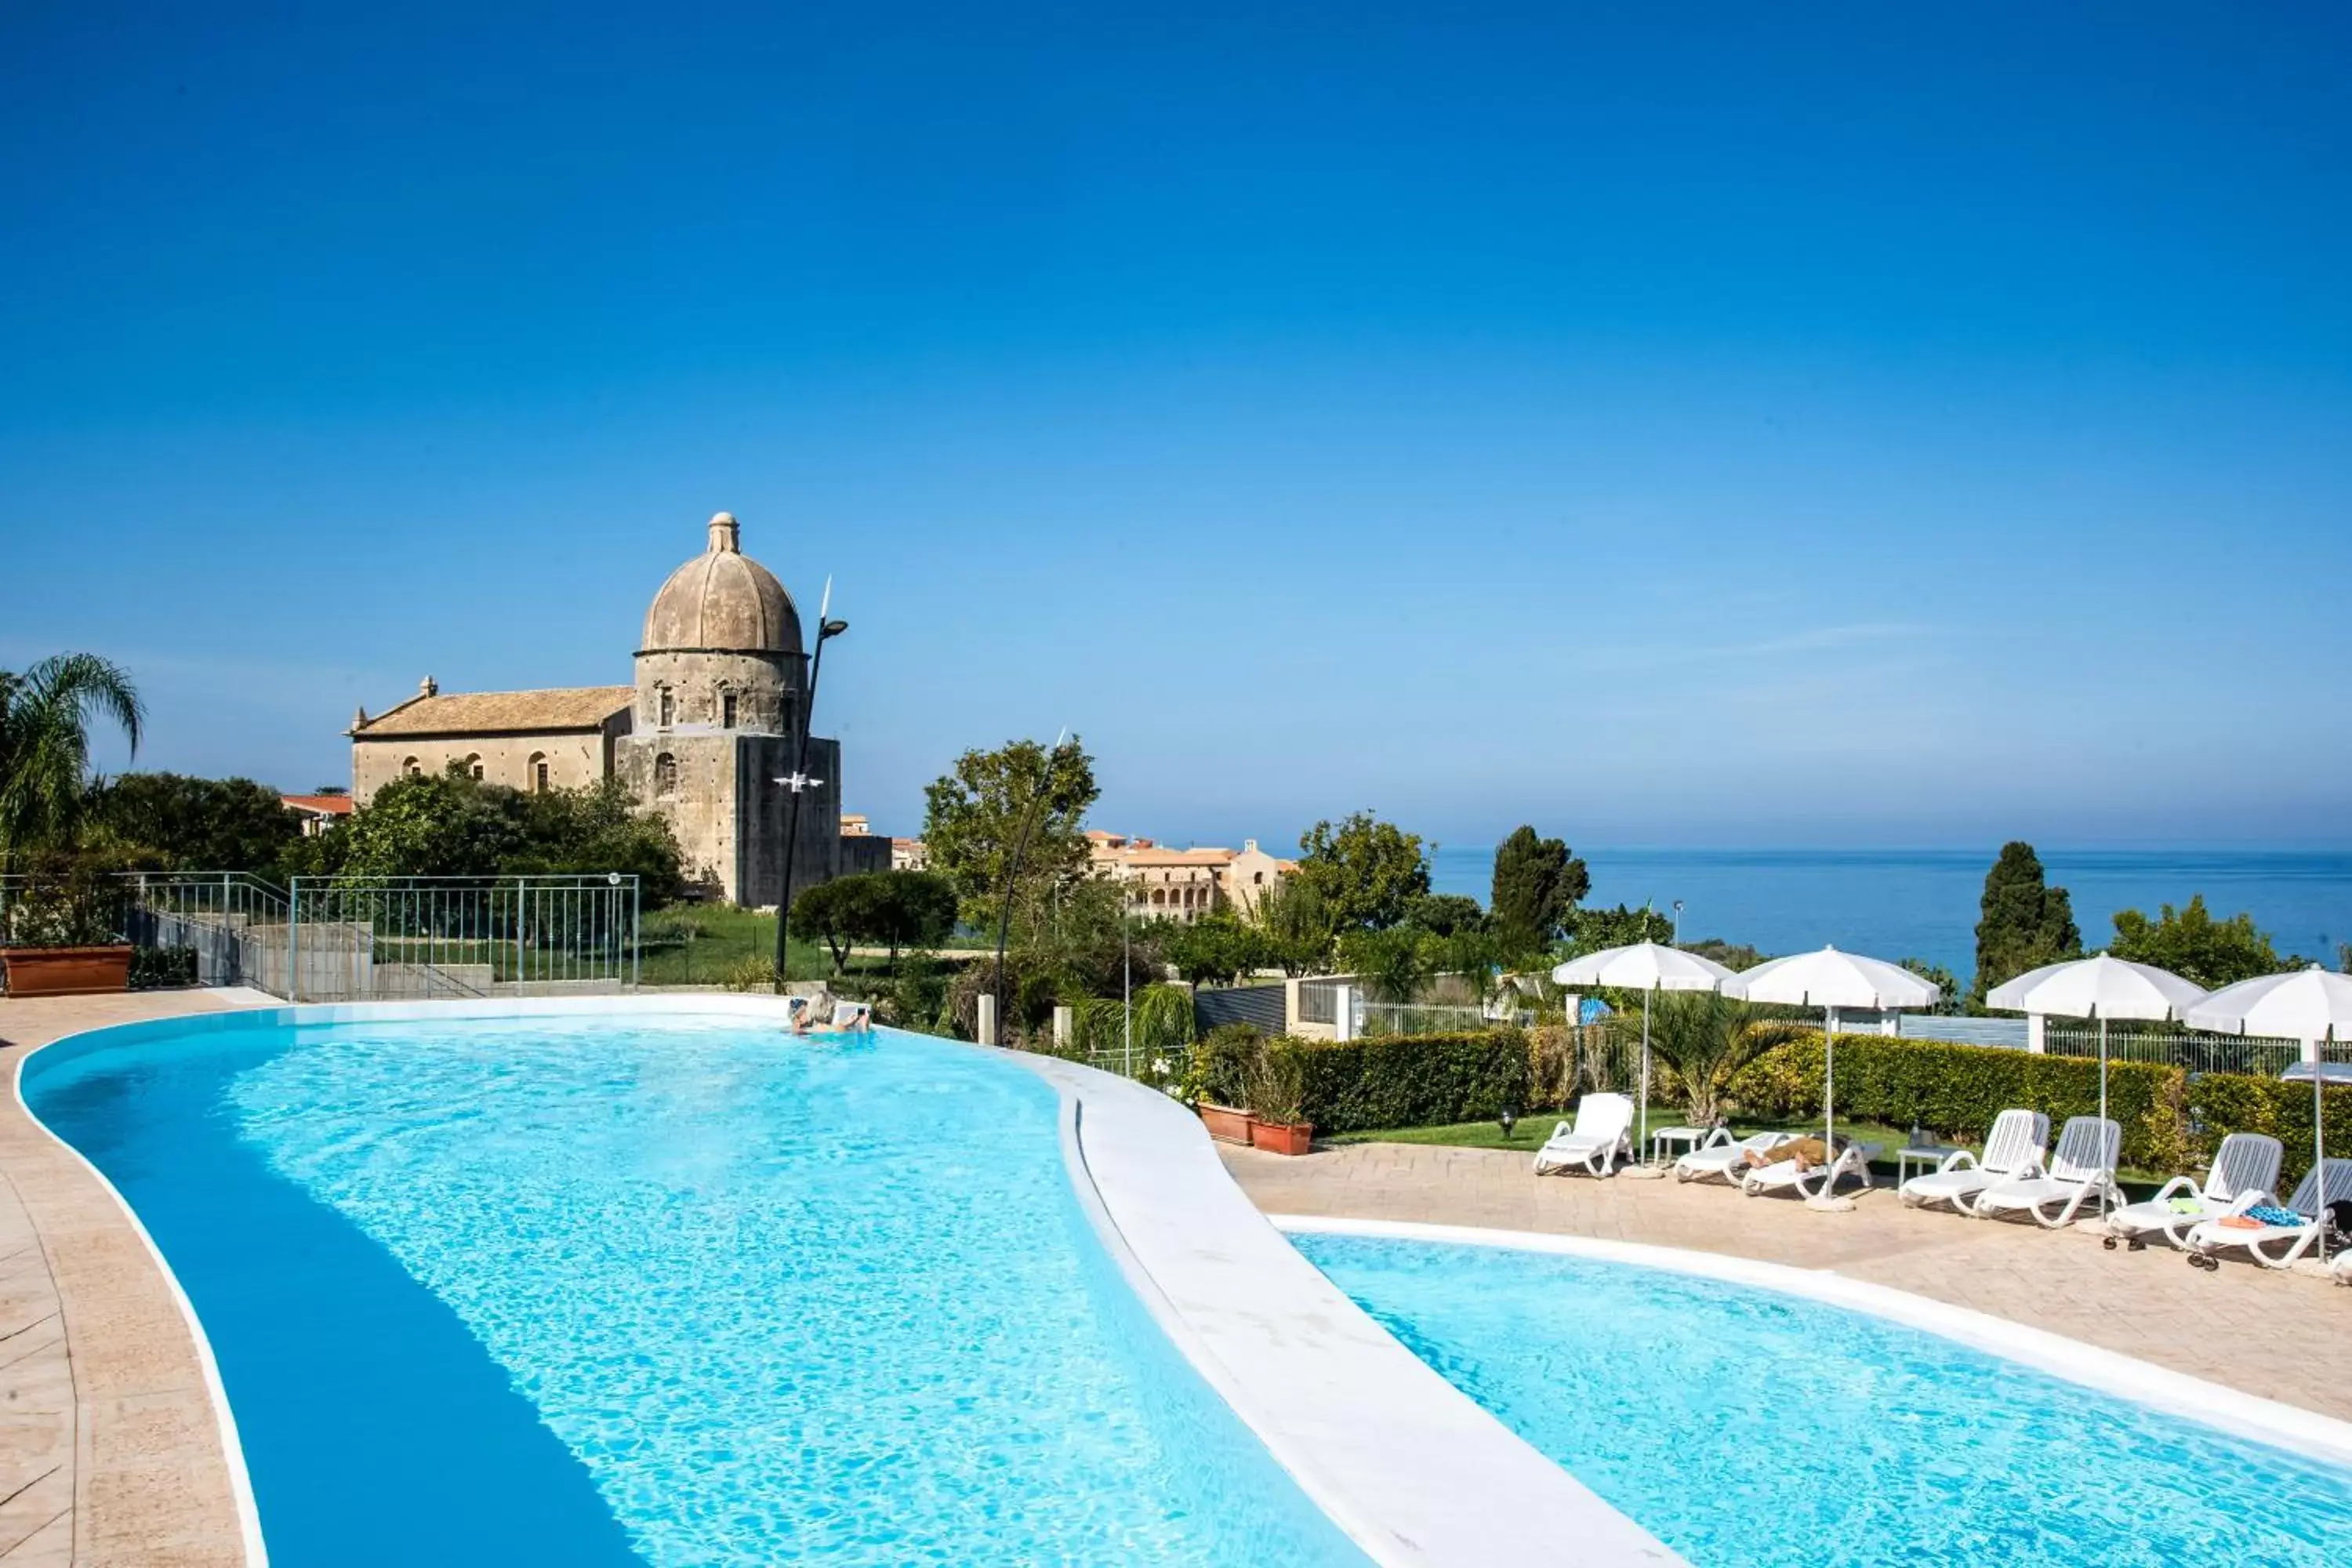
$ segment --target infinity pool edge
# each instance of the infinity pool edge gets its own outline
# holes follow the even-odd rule
[[[1694,1249],[1544,1232],[1331,1216],[1270,1214],[1267,1221],[1285,1235],[1315,1233],[1437,1242],[1539,1252],[1653,1268],[1769,1289],[1902,1324],[2091,1389],[2239,1436],[2352,1468],[2352,1423],[2256,1395],[2039,1328],[1839,1273]],[[2282,1325],[2281,1346],[2293,1346],[2292,1322]]]

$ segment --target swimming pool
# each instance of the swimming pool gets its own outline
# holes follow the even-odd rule
[[[634,1016],[285,1025],[271,1014],[100,1033],[30,1057],[20,1087],[31,1110],[114,1181],[170,1263],[204,1323],[235,1415],[271,1558],[283,1568],[309,1563],[1230,1563],[1265,1552],[1316,1565],[1364,1561],[1165,1338],[1092,1229],[1064,1163],[1054,1089],[1020,1066],[925,1036],[789,1040],[762,1020]]]
[[[1293,1244],[1431,1366],[1699,1568],[1819,1568],[1893,1563],[2035,1564],[2046,1568],[2199,1564],[2317,1565],[2352,1561],[2352,1473],[2089,1389],[1895,1322],[1798,1297],[1658,1268],[1512,1247],[1300,1229]]]

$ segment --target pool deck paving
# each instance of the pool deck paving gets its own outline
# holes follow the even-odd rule
[[[1851,1212],[1823,1212],[1779,1195],[1750,1198],[1720,1184],[1532,1174],[1528,1153],[1463,1147],[1365,1142],[1292,1158],[1220,1143],[1225,1167],[1265,1214],[1408,1222],[1577,1236],[1710,1252],[1843,1274],[2075,1339],[2214,1383],[2339,1419],[2352,1420],[2352,1384],[2328,1372],[2352,1360],[2352,1291],[2303,1268],[2277,1271],[2235,1263],[2201,1272],[2159,1242],[2138,1253],[2105,1250],[2090,1223],[2051,1233],[2029,1222],[1979,1220],[1905,1206],[1888,1186],[1860,1193]]]
[[[223,1568],[246,1562],[244,1536],[231,1470],[202,1361],[174,1292],[117,1200],[80,1161],[37,1124],[13,1092],[0,1094],[0,1564],[7,1568]],[[258,1005],[268,999],[243,991],[190,991],[65,998],[0,999],[0,1069],[13,1076],[26,1051],[66,1035],[109,1025]]]

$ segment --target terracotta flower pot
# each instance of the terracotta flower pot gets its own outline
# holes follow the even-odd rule
[[[1248,1146],[1252,1142],[1253,1121],[1248,1111],[1202,1101],[1196,1109],[1212,1139]]]
[[[17,947],[0,949],[0,968],[5,968],[7,994],[19,998],[127,992],[133,948],[124,944],[79,947]]]
[[[1273,1123],[1253,1120],[1250,1124],[1250,1141],[1253,1147],[1280,1154],[1297,1156],[1310,1153],[1313,1128],[1311,1123]]]

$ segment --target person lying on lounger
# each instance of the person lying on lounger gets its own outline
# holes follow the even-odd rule
[[[1815,1166],[1828,1163],[1832,1157],[1829,1148],[1820,1137],[1805,1136],[1768,1150],[1748,1150],[1742,1155],[1742,1163],[1751,1169],[1793,1161],[1801,1173],[1810,1173]],[[1852,1147],[1852,1141],[1840,1136],[1835,1142],[1836,1151],[1841,1153]]]

